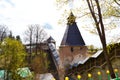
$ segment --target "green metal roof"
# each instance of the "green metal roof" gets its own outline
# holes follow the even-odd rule
[[[26,68],[19,68],[18,70],[18,74],[23,78],[27,77],[32,75],[28,67],[24,67]]]
[[[23,78],[27,77],[32,76],[32,74],[29,69],[30,68],[27,67],[23,68],[19,68],[18,70],[18,74]],[[1,79],[5,77],[4,76],[5,70],[0,70],[0,77]]]
[[[4,70],[0,70],[0,78],[4,78]]]

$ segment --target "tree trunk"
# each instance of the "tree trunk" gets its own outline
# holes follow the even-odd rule
[[[37,54],[38,51],[38,32],[37,30],[36,39],[36,56],[38,53]]]
[[[106,58],[107,65],[110,72],[111,77],[114,78],[115,78],[115,76],[111,62],[109,58],[109,57],[106,46],[106,42],[105,31],[103,22],[102,18],[101,9],[99,4],[99,0],[94,0],[96,4],[97,8],[98,9],[95,11],[93,4],[93,1],[91,0],[87,0],[88,6],[92,16],[95,22],[98,33],[102,44],[104,54],[105,60]],[[98,15],[98,16],[95,15],[96,11],[97,11]]]
[[[113,69],[110,59],[109,55],[107,51],[106,42],[106,38],[104,26],[102,18],[101,9],[100,10],[99,0],[95,0],[97,5],[98,13],[100,26],[101,28],[101,32],[102,36],[101,37],[101,41],[103,48],[104,56],[106,60],[108,67],[108,68],[110,72],[111,77],[114,78],[115,78],[114,70]]]
[[[29,59],[29,65],[31,63],[32,55],[32,35],[30,35],[30,48]]]
[[[103,44],[103,48],[104,56],[106,60],[108,68],[110,72],[111,77],[114,78],[115,78],[114,70],[113,69],[109,56],[107,51],[106,44]]]

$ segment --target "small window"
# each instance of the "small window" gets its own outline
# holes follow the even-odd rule
[[[72,46],[71,48],[71,52],[73,52],[74,51]]]
[[[84,48],[80,47],[80,51],[81,50]]]

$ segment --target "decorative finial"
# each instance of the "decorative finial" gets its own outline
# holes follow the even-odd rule
[[[71,12],[69,17],[67,18],[68,22],[68,23],[66,24],[71,25],[75,22],[76,17],[74,16],[72,12]]]

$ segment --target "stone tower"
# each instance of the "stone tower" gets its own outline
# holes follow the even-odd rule
[[[88,50],[86,46],[85,47],[85,43],[79,30],[75,21],[76,17],[74,16],[72,12],[71,12],[68,18],[66,19],[68,20],[67,25],[66,32],[65,30],[64,36],[62,40],[61,44],[59,48],[60,66],[61,64],[62,66],[63,67],[59,67],[58,70],[59,78],[60,80],[64,80],[65,75],[66,71],[67,70],[72,67],[74,66],[78,66],[80,62],[86,58],[87,56],[87,50]]]
[[[60,56],[61,62],[65,69],[67,68],[68,70],[68,67],[76,66],[79,65],[79,61],[81,61],[85,59],[86,58],[87,50],[88,50],[86,46],[85,47],[85,43],[79,30],[75,21],[76,17],[74,16],[72,12],[71,12],[68,18],[66,19],[68,20],[67,25],[66,32],[65,30],[64,36],[61,43],[59,50],[59,54]]]

